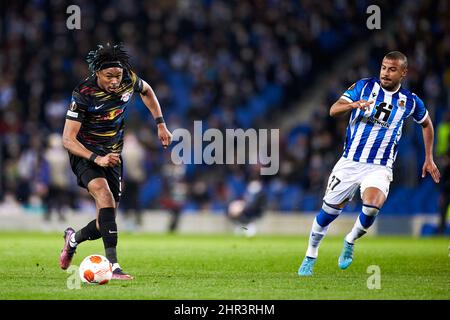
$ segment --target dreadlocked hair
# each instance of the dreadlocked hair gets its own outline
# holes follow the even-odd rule
[[[94,73],[100,70],[101,66],[106,62],[117,61],[125,68],[129,70],[132,68],[129,62],[130,57],[124,49],[122,43],[116,45],[112,45],[108,42],[105,46],[101,45],[97,45],[97,49],[89,52],[86,59],[88,66],[89,70]]]

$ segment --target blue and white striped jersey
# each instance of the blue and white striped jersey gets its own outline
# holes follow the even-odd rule
[[[367,110],[353,109],[349,121],[346,131],[346,136],[343,157],[359,162],[379,164],[392,168],[397,155],[397,147],[402,134],[402,127],[405,119],[411,116],[417,123],[421,123],[426,119],[428,112],[424,105],[423,101],[415,94],[401,87],[395,92],[391,92],[383,89],[380,84],[379,80],[375,78],[364,78],[352,85],[341,97],[343,99],[349,102],[353,102],[364,99],[370,102],[374,101]]]

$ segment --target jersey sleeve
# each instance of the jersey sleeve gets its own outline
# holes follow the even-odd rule
[[[132,71],[130,71],[130,77],[132,81],[133,85],[133,88],[134,92],[142,93],[143,89],[143,82],[141,78],[136,75],[137,74]]]
[[[416,95],[415,94],[413,95],[415,103],[415,108],[413,113],[412,116],[415,122],[416,122],[420,124],[425,121],[426,118],[428,114],[428,112],[425,106],[423,101]]]
[[[343,99],[350,103],[353,102],[360,100],[361,93],[363,88],[367,81],[367,79],[362,79],[357,82],[353,84],[345,91],[341,97]]]
[[[88,108],[88,99],[76,90],[74,90],[72,94],[72,99],[66,114],[66,119],[82,122],[85,116],[85,114]]]

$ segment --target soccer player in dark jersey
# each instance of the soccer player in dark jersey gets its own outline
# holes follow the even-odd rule
[[[121,45],[112,45],[108,44],[104,46],[99,45],[97,49],[88,53],[87,60],[91,75],[75,88],[72,94],[72,100],[67,115],[63,135],[63,143],[69,154],[71,167],[77,178],[79,186],[86,188],[95,200],[97,211],[97,218],[88,223],[85,227],[77,231],[69,227],[64,232],[64,246],[60,256],[60,267],[65,270],[70,266],[74,254],[78,245],[87,240],[94,240],[102,238],[106,256],[113,266],[113,279],[130,280],[134,278],[122,270],[118,262],[116,249],[118,238],[116,219],[116,210],[121,196],[122,162],[121,153],[123,145],[124,129],[124,113],[127,103],[135,92],[139,93],[144,103],[151,113],[157,125],[158,136],[165,149],[172,141],[172,135],[166,126],[159,103],[152,88],[132,71],[128,55]]]

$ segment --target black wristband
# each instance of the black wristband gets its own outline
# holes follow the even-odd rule
[[[163,116],[162,116],[155,118],[155,120],[156,124],[165,123]]]
[[[90,161],[95,162],[95,160],[98,156],[98,155],[94,153],[93,152],[89,158]]]

